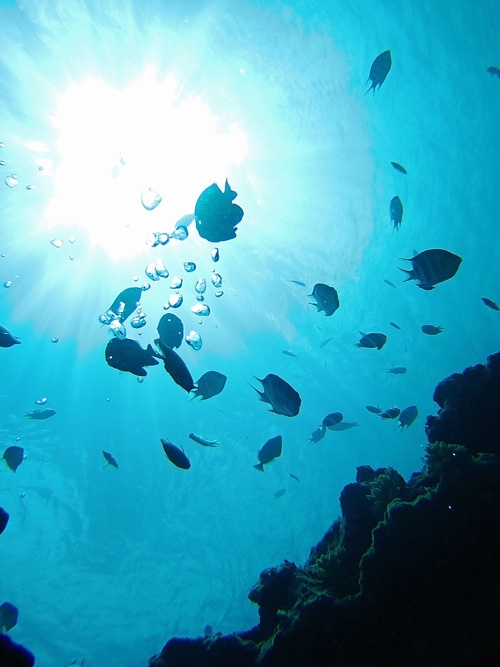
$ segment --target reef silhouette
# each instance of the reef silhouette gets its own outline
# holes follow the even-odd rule
[[[489,356],[486,365],[477,365],[440,382],[433,395],[440,408],[437,416],[427,417],[426,432],[428,440],[423,468],[407,481],[393,468],[357,467],[356,481],[346,486],[340,494],[341,517],[334,522],[302,568],[289,561],[261,573],[259,580],[247,597],[259,606],[260,623],[248,631],[190,639],[173,637],[149,663],[150,667],[238,665],[242,667],[260,667],[318,665],[352,666],[451,665],[490,664],[500,645],[500,576],[497,565],[500,542],[498,523],[500,504],[500,353]]]

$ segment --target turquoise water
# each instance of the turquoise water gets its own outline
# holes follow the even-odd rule
[[[249,628],[258,621],[257,610],[245,597],[261,570],[287,559],[301,564],[338,514],[338,492],[354,478],[356,465],[394,466],[406,477],[422,466],[425,416],[435,412],[432,394],[437,381],[498,351],[499,315],[481,302],[483,296],[500,303],[498,279],[499,81],[485,70],[500,63],[497,38],[500,16],[495,2],[357,2],[174,2],[0,3],[1,52],[0,147],[0,285],[0,323],[23,342],[0,352],[0,435],[3,448],[18,443],[27,455],[17,472],[0,469],[0,503],[11,515],[0,552],[0,598],[19,607],[19,621],[10,636],[33,651],[40,666],[64,665],[76,658],[107,667],[143,665],[173,635],[197,636],[207,623],[222,633]],[[183,344],[179,351],[195,377],[214,369],[229,376],[223,393],[207,401],[191,400],[160,367],[150,369],[144,382],[106,366],[103,352],[111,334],[97,320],[123,288],[147,282],[144,268],[158,257],[184,280],[184,304],[175,312],[204,338],[200,352]],[[199,193],[215,180],[221,187],[227,177],[245,214],[235,239],[219,244],[221,259],[215,266],[209,256],[214,245],[199,238],[192,225],[188,239],[152,249],[144,243],[152,231],[171,231],[177,218],[192,212]],[[429,293],[402,279],[402,258],[429,248],[445,248],[464,258],[457,275]],[[285,378],[303,397],[300,414],[292,419],[270,413],[249,385],[270,372]],[[127,321],[127,334],[145,345],[157,336],[156,327],[171,290],[169,279],[152,283],[141,299],[148,323],[138,334]],[[200,322],[190,311],[195,279],[209,277],[214,267],[225,279],[220,300],[207,290],[211,314]],[[403,433],[365,410],[365,405],[418,406],[420,418]],[[318,281],[333,285],[339,292],[340,308],[331,318],[316,312],[307,296]],[[337,411],[359,426],[343,433],[330,433],[316,446],[307,441],[327,413]],[[381,90],[364,96],[371,62],[389,48],[393,65]],[[276,434],[283,434],[283,454],[262,473],[253,469],[259,447]],[[163,455],[160,437],[184,446],[193,466],[187,471],[176,469]],[[361,330],[386,332],[389,341],[381,351],[355,348]],[[56,415],[45,421],[29,421],[25,416],[43,396]],[[397,194],[404,204],[400,233],[392,231],[388,203]],[[152,186],[164,199],[153,212],[141,207],[140,193]],[[187,438],[190,431],[221,441],[218,448],[204,449]],[[114,453],[120,468],[103,467],[102,449]],[[423,323],[445,327],[438,337],[421,334]],[[183,261],[197,262],[194,278],[183,273]],[[393,366],[407,366],[405,376],[386,373]],[[406,177],[391,168],[391,160],[407,167]],[[3,184],[14,173],[18,186]]]

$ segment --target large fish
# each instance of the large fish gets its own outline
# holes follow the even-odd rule
[[[311,304],[317,307],[318,312],[324,311],[326,316],[331,316],[339,307],[339,300],[337,291],[332,287],[321,283],[319,283],[314,285],[311,296],[317,301]]]
[[[148,374],[144,367],[157,365],[159,363],[155,357],[155,352],[150,344],[145,351],[138,342],[127,338],[121,339],[114,337],[108,343],[105,350],[105,358],[108,365],[115,369],[127,372],[143,378]]]
[[[371,87],[365,92],[365,96],[373,88],[373,96],[378,85],[379,90],[385,80],[387,75],[388,74],[392,64],[391,54],[389,50],[387,50],[377,56],[372,64],[367,82],[371,80]]]
[[[160,349],[168,348],[172,349],[177,348],[182,344],[184,329],[182,321],[175,315],[170,313],[167,313],[162,316],[158,324],[157,329],[160,338],[155,340],[155,344],[160,347]]]
[[[225,386],[228,377],[216,371],[208,371],[200,377],[193,392],[193,398],[201,396],[201,400],[206,400],[222,392]]]
[[[23,461],[24,455],[24,449],[21,447],[13,445],[15,446],[10,446],[5,450],[2,458],[3,458],[8,466],[14,473]]]
[[[8,602],[3,602],[0,606],[0,632],[7,632],[11,629],[17,624],[18,616],[18,609],[12,604]],[[8,662],[4,664],[14,664],[14,662],[11,662],[8,658]]]
[[[238,194],[231,189],[226,178],[224,191],[223,193],[215,182],[202,192],[195,205],[195,215],[196,225],[199,235],[203,238],[214,243],[232,239],[236,237],[236,225],[242,220],[244,213],[241,207],[232,203]]]
[[[14,345],[22,343],[21,342],[18,337],[13,336],[7,329],[0,325],[0,347],[4,348],[8,348]]]
[[[253,466],[260,471],[264,471],[264,465],[270,462],[281,455],[282,451],[282,436],[280,435],[270,439],[263,445],[258,454],[259,463]]]
[[[322,421],[322,426],[326,427],[326,428],[330,429],[340,423],[343,419],[343,415],[341,412],[329,413]]]
[[[444,249],[430,249],[417,254],[411,258],[401,258],[412,263],[412,270],[400,269],[408,275],[405,281],[415,280],[420,288],[427,290],[432,290],[436,284],[443,282],[453,277],[457,272],[462,260],[460,257]]]
[[[402,430],[404,430],[404,426],[409,427],[416,419],[418,415],[418,411],[417,406],[409,406],[401,411],[398,418],[398,422],[397,429],[400,425]]]
[[[301,398],[297,391],[290,386],[285,380],[274,374],[269,374],[263,379],[255,378],[262,383],[263,388],[262,392],[254,388],[259,395],[261,401],[268,403],[272,406],[271,412],[291,417],[297,415],[300,409],[301,403]]]
[[[175,351],[169,348],[162,349],[163,354],[156,354],[157,357],[163,359],[165,369],[175,382],[187,392],[191,392],[195,387],[195,386],[192,376],[185,363]]]
[[[167,440],[161,439],[162,446],[166,456],[176,467],[183,469],[189,469],[191,466],[190,461],[182,450]]]

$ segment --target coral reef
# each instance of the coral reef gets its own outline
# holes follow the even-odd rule
[[[467,369],[461,374],[455,374],[439,384],[433,397],[441,408],[437,417],[428,417],[426,431],[429,439],[422,471],[413,474],[407,483],[393,468],[358,467],[355,483],[346,485],[340,496],[342,517],[335,521],[302,568],[290,562],[263,572],[248,597],[259,605],[260,625],[245,632],[202,639],[172,639],[150,662],[150,667],[247,665],[259,667],[325,665],[359,666],[440,665],[458,667],[481,663],[489,666],[500,648],[500,572],[496,564],[500,545],[498,522],[500,507],[500,353],[488,358],[487,365]]]

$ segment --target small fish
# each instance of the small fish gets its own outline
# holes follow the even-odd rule
[[[309,442],[316,443],[318,442],[325,436],[326,432],[326,428],[325,426],[321,426],[316,429],[313,432],[310,437]]]
[[[47,408],[48,409],[38,409],[24,415],[28,417],[28,418],[36,420],[43,420],[47,419],[56,414],[55,410]]]
[[[407,372],[407,368],[405,367],[394,367],[390,369],[389,368],[388,373],[389,373],[397,375],[401,375],[406,373]]]
[[[396,329],[401,330],[401,327],[397,324],[391,321],[391,322],[388,323],[392,326],[392,327]]]
[[[286,350],[282,350],[282,353],[285,355],[298,359],[298,358],[293,352]]]
[[[340,423],[343,419],[343,415],[341,412],[329,413],[322,421],[322,426],[326,427],[326,428],[330,429]]]
[[[110,453],[103,450],[102,453],[104,457],[107,462],[105,466],[110,465],[113,467],[118,468],[118,464],[116,460]]]
[[[500,68],[495,66],[491,66],[487,68],[487,72],[491,74],[493,76],[500,78]]]
[[[295,475],[293,473],[289,473],[290,477],[297,481],[299,483],[300,483],[300,479]]]
[[[384,411],[384,412],[380,413],[380,415],[381,419],[386,420],[393,419],[397,418],[400,414],[400,412],[401,412],[399,408],[394,407]]]
[[[373,333],[365,334],[360,331],[362,337],[358,343],[355,346],[359,348],[377,348],[379,351],[384,346],[387,340],[387,336],[382,333]]]
[[[437,327],[433,325],[422,325],[421,329],[424,334],[431,335],[437,335],[443,331],[443,327]]]
[[[435,285],[450,279],[456,274],[462,261],[462,258],[444,249],[431,249],[418,253],[411,258],[400,258],[406,261],[412,262],[412,270],[400,269],[408,275],[405,281],[415,280],[418,287],[427,291],[434,289]]]
[[[194,433],[190,433],[188,437],[197,443],[203,446],[208,447],[216,447],[220,442],[216,440],[209,440],[197,435]]]
[[[286,489],[284,488],[280,488],[282,489],[277,490],[274,495],[274,498],[277,499],[281,497],[286,493]]]
[[[8,348],[21,343],[19,338],[12,335],[7,329],[0,325],[0,347],[4,348]]]
[[[160,439],[166,456],[176,467],[188,470],[191,466],[190,461],[182,450],[165,439]]]
[[[395,289],[397,289],[395,285],[389,280],[388,279],[384,279],[384,282],[388,285],[394,288]]]
[[[393,230],[399,230],[402,222],[403,214],[403,206],[401,200],[398,195],[392,198],[390,205],[390,217],[393,224]]]
[[[365,96],[373,88],[373,96],[378,86],[378,90],[385,80],[388,73],[389,73],[392,63],[390,50],[387,50],[377,56],[372,64],[367,82],[371,80],[371,87],[365,92]]]
[[[214,183],[204,190],[197,199],[194,211],[197,231],[201,237],[212,243],[216,243],[236,238],[236,227],[243,218],[244,212],[240,206],[232,203],[238,194],[231,189],[226,178],[224,192]]]
[[[17,624],[18,616],[18,609],[12,604],[8,602],[5,602],[0,605],[0,632],[7,632],[11,629]]]
[[[260,471],[264,471],[264,465],[270,462],[281,455],[282,451],[282,436],[279,435],[267,440],[258,453],[259,464],[254,465],[254,468]]]
[[[406,175],[407,174],[407,170],[400,164],[396,162],[392,162],[391,160],[391,165],[392,165],[394,169],[401,173]]]
[[[485,297],[481,297],[482,300],[485,305],[494,310],[499,311],[500,311],[500,309],[498,305],[493,301],[490,299]]]
[[[379,414],[383,412],[383,411],[380,407],[376,406],[366,405],[368,406],[365,406],[368,411],[374,414]]]
[[[397,429],[400,425],[402,430],[404,430],[404,426],[409,427],[416,419],[418,415],[418,411],[417,406],[410,406],[402,410],[398,418],[398,422]]]
[[[306,287],[306,284],[301,281],[295,280],[288,280],[288,282],[290,282],[299,286]]]
[[[339,301],[338,294],[335,288],[322,283],[318,283],[314,285],[312,293],[309,296],[313,297],[316,301],[316,303],[309,304],[317,307],[318,312],[324,311],[326,316],[330,316],[338,309],[340,304]]]
[[[352,428],[360,425],[356,422],[348,422],[342,421],[342,422],[330,427],[329,426],[329,430],[337,432],[341,432]]]
[[[4,509],[0,507],[0,533],[1,535],[4,531],[8,523],[9,519],[9,515]]]
[[[320,348],[323,348],[328,344],[334,340],[334,338],[328,338],[320,344]]]
[[[24,449],[21,447],[13,445],[15,446],[10,446],[5,450],[2,458],[3,458],[8,466],[14,473],[23,461],[24,455]]]
[[[227,376],[217,371],[208,371],[199,378],[193,391],[193,399],[201,395],[201,401],[211,398],[221,393],[225,386],[227,380]]]
[[[300,394],[284,380],[275,374],[269,374],[263,379],[256,378],[263,386],[263,392],[253,388],[259,395],[261,401],[268,403],[272,406],[271,412],[289,417],[296,416],[299,412],[301,404]]]

